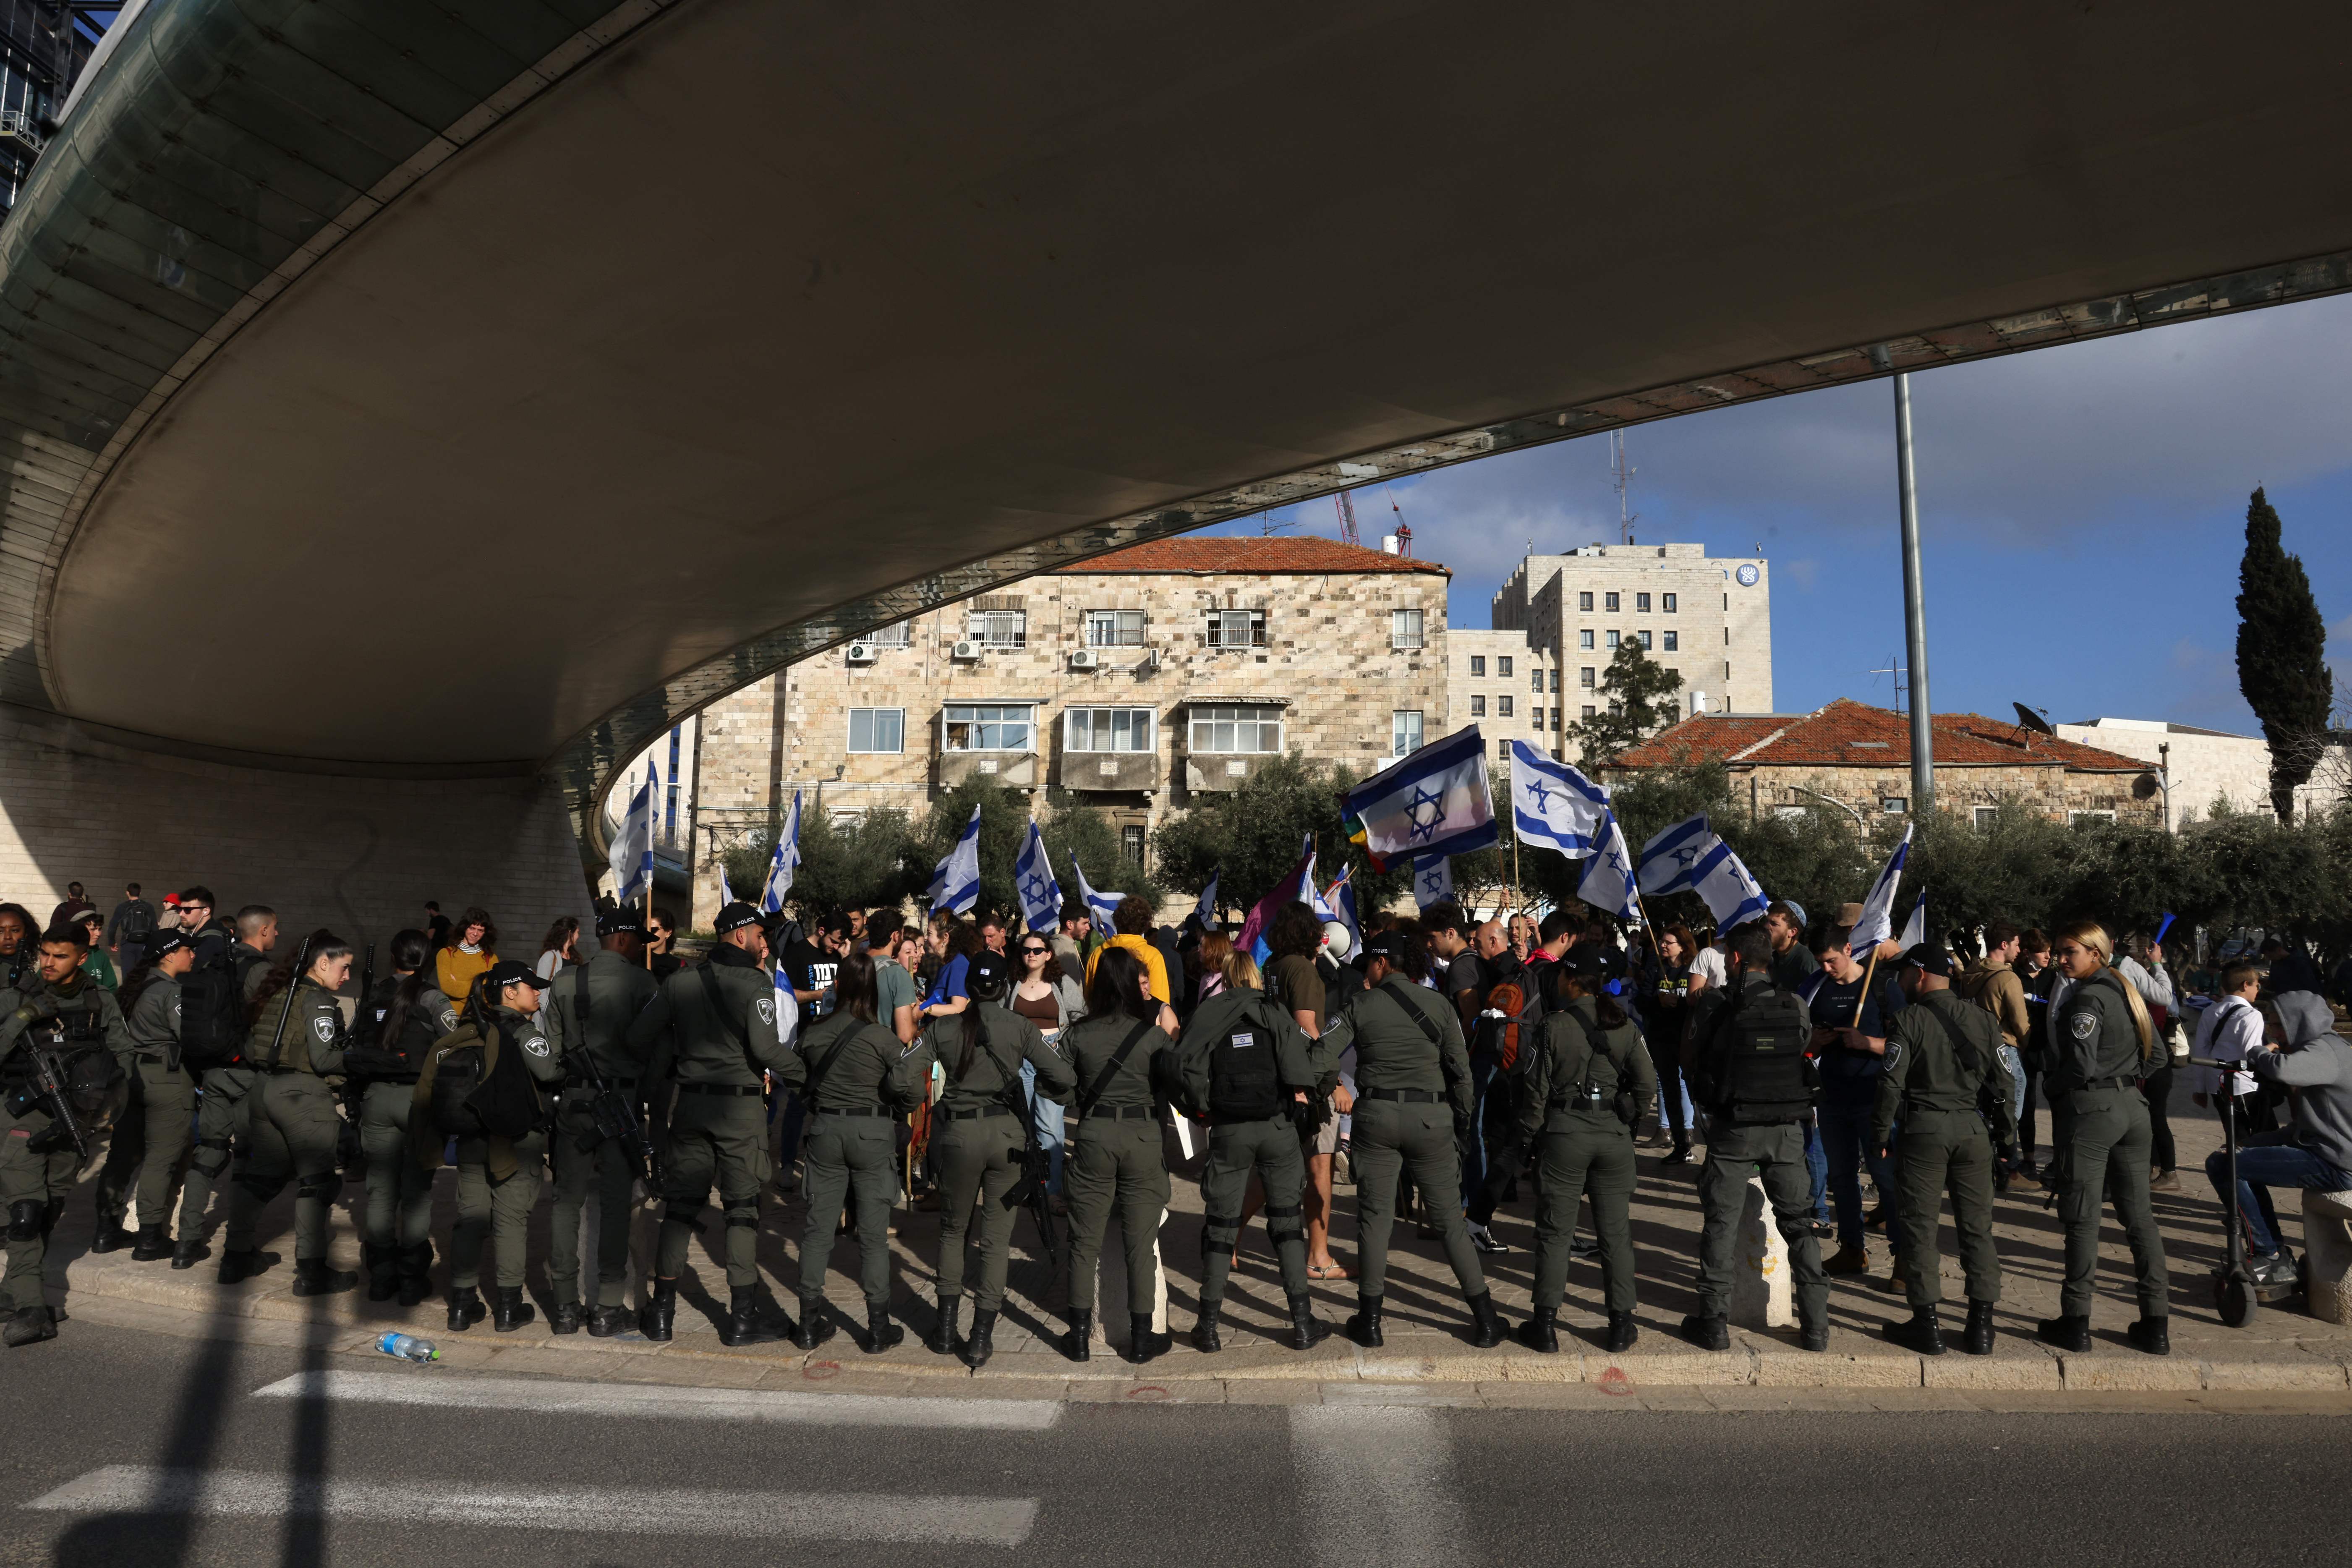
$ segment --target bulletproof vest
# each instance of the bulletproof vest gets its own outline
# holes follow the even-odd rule
[[[447,1137],[478,1137],[485,1130],[470,1100],[482,1084],[488,1055],[477,1026],[470,1026],[467,1041],[443,1051],[436,1068],[430,1100],[435,1128]]]
[[[1269,1120],[1284,1114],[1286,1100],[1276,1056],[1276,1037],[1263,1016],[1264,1006],[1244,1008],[1209,1042],[1209,1109],[1213,1121],[1228,1122]]]
[[[1765,990],[1742,990],[1717,1023],[1713,1042],[1713,1100],[1736,1122],[1783,1122],[1800,1120],[1811,1110],[1818,1078],[1807,1051],[1810,1034],[1808,1015],[1801,1000],[1776,985]]]

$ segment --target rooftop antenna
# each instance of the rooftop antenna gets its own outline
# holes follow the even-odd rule
[[[1341,542],[1351,546],[1360,544],[1359,527],[1349,491],[1340,491],[1334,497],[1339,521],[1339,538]]]
[[[1276,512],[1282,509],[1270,509],[1260,512],[1262,535],[1270,536],[1295,524],[1295,518],[1284,517],[1277,521]]]
[[[1892,678],[1898,718],[1906,712],[1906,696],[1909,688],[1904,677],[1906,672],[1899,655],[1891,655],[1888,666],[1868,671],[1874,677],[1885,675]]]
[[[1629,484],[1638,470],[1627,464],[1623,431],[1620,429],[1611,431],[1612,474],[1614,487],[1620,503],[1621,523],[1621,544],[1631,545],[1634,541],[1633,528],[1639,515],[1631,511],[1629,502]]]

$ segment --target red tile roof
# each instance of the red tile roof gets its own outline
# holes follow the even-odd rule
[[[1205,537],[1171,537],[1140,543],[1055,570],[1059,574],[1344,574],[1423,573],[1450,576],[1450,570],[1437,563],[1388,554],[1384,552],[1313,536]]]
[[[1841,699],[1809,715],[1703,715],[1688,718],[1612,760],[1610,765],[1631,768],[1691,765],[1722,760],[1737,765],[1908,766],[1909,720],[1892,711]],[[2022,730],[2013,723],[1971,713],[1937,715],[1931,720],[1937,766],[2058,766],[2077,772],[2147,772],[2147,763],[2119,753]]]

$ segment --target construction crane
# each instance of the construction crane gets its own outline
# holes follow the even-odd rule
[[[1339,521],[1339,540],[1349,545],[1360,545],[1360,540],[1358,525],[1349,493],[1342,490],[1334,497]]]
[[[1392,512],[1396,520],[1395,537],[1397,541],[1398,552],[1402,557],[1410,558],[1412,554],[1412,531],[1402,518],[1401,509],[1395,500],[1392,489],[1384,485],[1384,492],[1390,500]]]

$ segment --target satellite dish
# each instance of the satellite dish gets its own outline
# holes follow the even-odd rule
[[[2135,799],[2144,801],[2150,799],[2158,794],[2160,787],[2159,782],[2153,773],[2143,773],[2135,779],[2131,788]]]
[[[2016,712],[2021,727],[2044,735],[2055,736],[2055,730],[2046,720],[2022,703],[2013,702],[2012,706]]]

